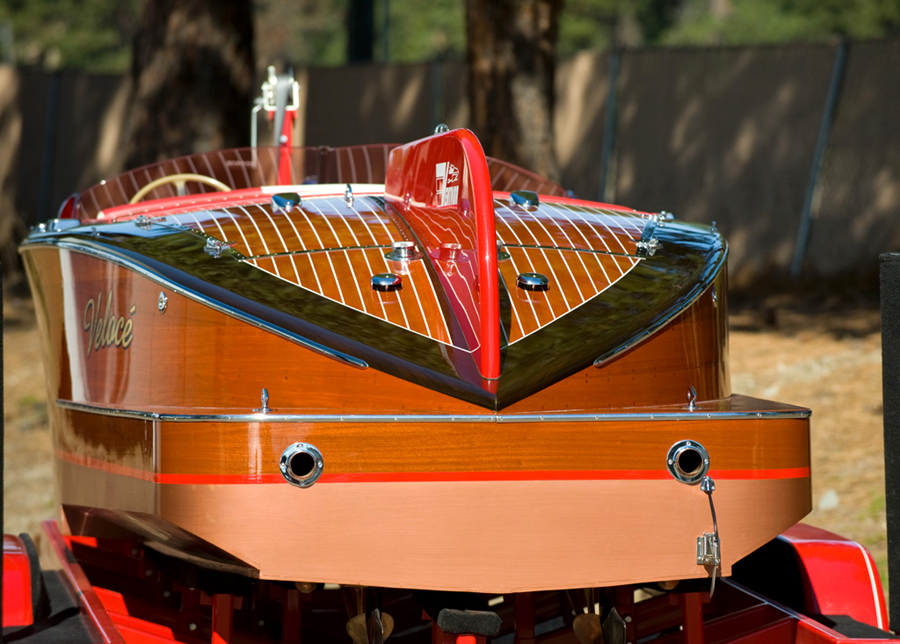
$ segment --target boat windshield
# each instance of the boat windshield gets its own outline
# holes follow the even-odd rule
[[[345,147],[312,147],[292,148],[284,154],[276,147],[238,148],[190,155],[149,165],[123,173],[85,190],[79,195],[77,215],[79,219],[94,219],[102,210],[129,203],[146,185],[166,177],[173,177],[171,182],[162,182],[143,196],[145,200],[218,191],[217,187],[196,181],[176,181],[174,175],[200,175],[215,180],[232,189],[244,189],[278,185],[279,167],[290,176],[289,185],[312,184],[384,184],[389,152],[398,144],[377,144]],[[560,186],[535,174],[506,162],[487,157],[493,189],[501,191],[528,190],[551,196],[562,196],[566,193]]]

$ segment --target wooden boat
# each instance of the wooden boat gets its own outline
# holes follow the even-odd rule
[[[279,145],[193,155],[126,172],[68,199],[56,219],[34,229],[21,248],[43,336],[57,485],[65,525],[43,522],[45,544],[59,564],[43,571],[31,538],[4,534],[3,638],[23,642],[246,644],[353,640],[354,644],[536,644],[886,642],[888,617],[874,559],[860,544],[796,522],[810,510],[809,410],[732,394],[728,374],[726,244],[716,227],[682,223],[670,215],[578,200],[550,181],[485,155],[473,133],[440,127],[433,136],[401,146],[291,148],[291,111],[299,105],[296,82],[271,71],[257,107],[273,114]]]
[[[72,534],[104,537],[126,531],[179,558],[261,579],[495,593],[608,586],[728,575],[733,564],[795,523],[810,510],[808,410],[731,394],[727,360],[726,243],[714,227],[683,223],[671,217],[575,199],[547,180],[484,155],[474,134],[454,129],[402,146],[236,150],[191,156],[124,173],[69,199],[56,220],[33,231],[22,247],[44,340],[59,497]]]

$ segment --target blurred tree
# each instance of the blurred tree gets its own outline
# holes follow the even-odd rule
[[[522,166],[551,179],[558,179],[559,171],[553,147],[553,109],[555,54],[559,14],[564,0],[466,0],[467,56],[469,87],[470,121],[487,154]]]
[[[145,0],[137,33],[134,40],[132,65],[133,97],[126,164],[131,167],[197,151],[247,145],[249,136],[249,116],[252,103],[254,71],[252,9],[250,0]]]
[[[256,0],[254,5],[257,33],[257,54],[261,66],[278,61],[287,65],[339,65],[347,62],[348,40],[346,21],[350,8],[350,0]],[[389,40],[390,62],[419,62],[443,55],[463,57],[465,49],[465,20],[462,0],[371,0],[374,14],[374,47],[376,59],[381,59],[385,38]],[[385,3],[389,12],[387,34],[384,29]]]
[[[390,62],[415,62],[432,59],[439,56],[462,59],[465,54],[466,34],[464,3],[460,0],[395,0],[381,0],[375,14],[383,17],[383,3],[388,2],[390,13],[388,34],[384,33],[381,21],[376,28],[379,45],[386,36],[389,40]]]
[[[347,0],[255,0],[253,4],[256,35],[255,47],[260,70],[270,64],[282,63],[284,70],[291,66],[320,65],[339,65],[345,62],[347,50],[347,31],[345,23],[347,10]]]
[[[0,23],[8,23],[14,41],[15,57],[18,63],[53,69],[62,67],[86,68],[99,72],[123,72],[128,66],[132,29],[141,0],[93,0],[89,2],[78,0],[0,0]]]
[[[843,0],[685,0],[671,27],[658,39],[665,44],[738,44],[799,41],[816,41],[838,36],[862,39],[884,37],[900,34],[900,3],[896,0],[857,0],[850,2]]]
[[[703,44],[808,41],[820,41],[837,35],[860,39],[889,37],[900,33],[900,0],[638,0],[566,0],[559,17],[558,55],[567,56],[583,49],[650,44]],[[131,50],[130,46],[142,0],[0,0],[0,22],[14,38],[15,59],[21,64],[53,68],[75,68],[87,71],[119,73],[128,70]],[[252,6],[261,68],[270,63],[289,65],[341,65],[347,61],[347,15],[349,0],[248,0]],[[388,37],[391,62],[418,62],[444,54],[451,58],[464,55],[466,37],[464,0],[364,0],[373,4],[375,19],[375,52],[383,51],[382,40]],[[389,10],[389,33],[383,33],[385,2]]]

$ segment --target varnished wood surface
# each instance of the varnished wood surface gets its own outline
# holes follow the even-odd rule
[[[728,336],[727,275],[723,272],[716,280],[713,286],[690,307],[654,336],[600,367],[588,367],[504,409],[504,413],[527,413],[531,411],[572,411],[686,404],[689,387],[695,387],[699,401],[725,399],[732,393],[728,363]]]
[[[158,541],[167,541],[167,526],[179,547],[195,550],[180,537],[193,535],[197,544],[210,543],[258,569],[261,578],[481,592],[512,592],[543,589],[592,587],[706,577],[706,570],[695,562],[696,537],[712,528],[707,497],[697,488],[670,481],[529,481],[414,483],[365,483],[350,485],[317,485],[305,490],[286,485],[157,485],[97,470],[62,461],[59,473],[66,503],[75,506],[123,507],[116,515],[120,524]],[[774,480],[720,480],[715,493],[725,576],[733,563],[800,520],[810,509],[809,478]]]
[[[433,282],[422,261],[394,262],[384,258],[392,242],[407,240],[406,235],[374,201],[361,198],[348,205],[342,196],[308,198],[293,213],[274,213],[268,203],[240,205],[225,209],[171,215],[173,221],[229,243],[259,269],[359,311],[464,350],[478,349],[480,324],[475,275],[477,271],[476,243],[470,225],[451,213],[428,212],[427,216],[414,216],[423,251],[438,260],[442,243],[459,244],[460,261],[435,261],[438,283]],[[511,257],[499,265],[512,307],[512,319],[504,335],[510,345],[536,331],[592,299],[626,275],[639,261],[636,244],[648,219],[635,213],[546,202],[535,208],[524,208],[507,199],[494,199],[498,239]],[[372,292],[370,282],[372,275],[390,272],[401,274],[403,289],[389,298]],[[543,293],[525,292],[515,286],[519,273],[541,273],[551,278],[550,290]],[[454,311],[466,341],[452,342],[448,314]],[[450,311],[441,310],[437,289],[445,290],[451,304]],[[413,205],[410,216],[419,211]]]
[[[36,296],[40,323],[45,333],[46,368],[54,387],[49,396],[77,402],[164,413],[246,412],[258,407],[262,388],[268,388],[271,407],[284,412],[353,413],[484,413],[484,409],[373,369],[359,370],[339,363],[162,288],[126,269],[74,252],[39,247],[26,252],[26,264],[42,285]],[[724,290],[720,289],[716,306],[709,292],[665,330],[603,368],[590,367],[509,407],[504,413],[523,413],[555,410],[584,411],[685,404],[688,388],[696,386],[699,401],[725,398],[730,394],[725,357],[726,342]],[[109,315],[133,319],[133,343],[127,348],[111,346],[88,352],[88,332],[83,328],[85,307],[91,299],[100,300],[103,314],[112,292]],[[160,291],[169,298],[165,314],[156,309]],[[66,333],[62,328],[67,314],[74,325]]]
[[[53,408],[60,501],[69,508],[101,508],[120,525],[176,548],[227,552],[256,568],[266,578],[494,592],[605,585],[706,576],[693,560],[696,536],[711,529],[708,501],[699,489],[675,482],[665,471],[665,452],[678,439],[698,440],[709,450],[727,575],[730,564],[800,519],[810,509],[807,419],[706,420],[705,412],[730,408],[772,410],[777,405],[727,397],[723,289],[715,303],[710,292],[657,336],[602,368],[591,367],[504,411],[508,416],[545,410],[598,411],[643,405],[645,411],[684,411],[688,386],[696,385],[701,399],[696,420],[638,422],[430,423],[182,423],[123,419]],[[174,413],[246,413],[259,406],[259,391],[267,386],[274,411],[289,413],[484,413],[483,409],[376,371],[350,368],[170,292],[164,314],[156,308],[160,287],[126,270],[74,252],[37,247],[26,254],[29,271],[42,277],[36,305],[45,335],[52,396],[100,406]],[[326,459],[324,478],[306,491],[286,484],[275,469],[282,450],[298,440],[315,444]],[[108,332],[98,335],[85,328],[88,300],[105,319],[132,320],[133,341],[126,347]]]
[[[79,195],[78,216],[82,219],[93,219],[107,210],[125,205],[144,186],[161,177],[183,173],[201,174],[221,181],[235,190],[276,185],[282,158],[281,148],[260,147],[214,151],[181,157],[127,171],[89,188]],[[375,144],[334,148],[322,146],[292,149],[288,158],[292,185],[309,184],[384,183],[389,153],[395,144]],[[530,190],[543,195],[564,196],[566,191],[555,183],[509,163],[488,157],[487,161],[493,190]],[[157,199],[177,196],[176,184],[166,184],[151,192],[146,199]],[[202,184],[188,183],[185,187],[192,194],[207,194],[215,189]]]
[[[280,476],[278,466],[282,452],[294,442],[310,443],[319,449],[325,461],[325,481],[343,481],[342,474],[445,473],[484,473],[501,476],[505,473],[529,474],[536,479],[566,475],[591,479],[596,475],[626,478],[667,478],[666,455],[672,444],[685,439],[696,441],[708,449],[712,474],[733,478],[776,478],[810,468],[807,418],[719,420],[708,419],[700,412],[698,420],[646,421],[483,423],[450,422],[438,423],[364,423],[351,421],[282,423],[170,422],[107,417],[80,411],[58,410],[56,447],[65,457],[101,468],[108,467],[148,479],[154,474],[201,476],[255,477],[262,475]]]

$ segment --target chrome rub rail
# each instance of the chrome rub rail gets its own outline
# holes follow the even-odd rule
[[[393,415],[282,414],[278,413],[218,414],[176,414],[117,409],[57,399],[56,406],[68,410],[116,417],[165,422],[320,423],[496,423],[500,424],[544,422],[557,422],[674,421],[731,420],[773,418],[786,419],[809,418],[812,412],[807,409],[772,411],[705,411],[641,412],[582,414],[556,413],[511,415],[449,415],[445,414]]]

